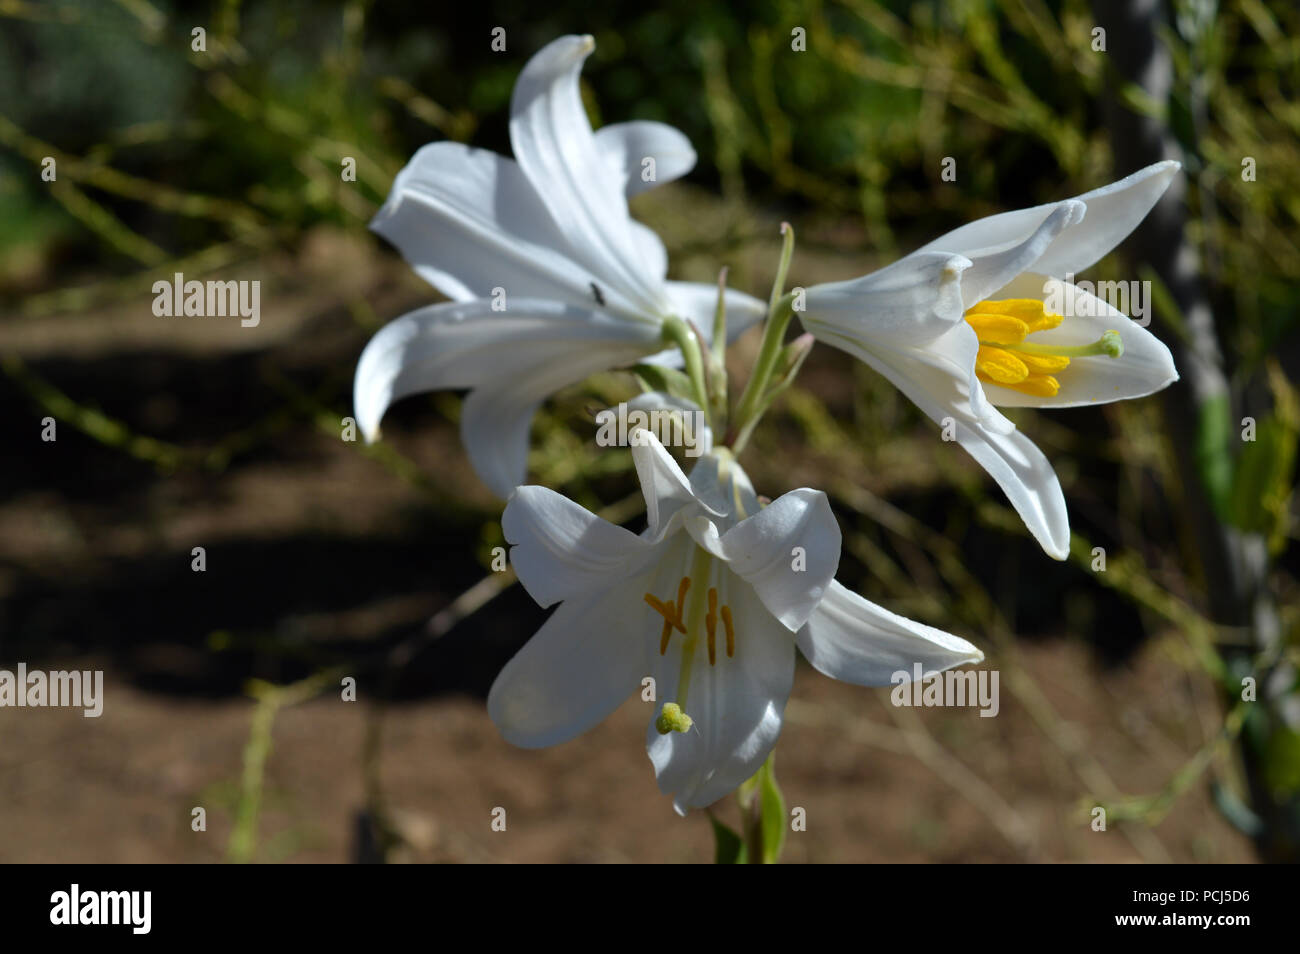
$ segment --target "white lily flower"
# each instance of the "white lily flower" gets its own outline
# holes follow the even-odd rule
[[[835,583],[841,535],[825,494],[807,488],[791,491],[762,509],[747,477],[729,454],[703,456],[688,479],[652,434],[643,430],[632,452],[647,506],[648,528],[639,535],[609,523],[548,488],[520,486],[506,508],[502,523],[518,578],[539,605],[560,607],[502,671],[489,693],[488,711],[508,742],[531,748],[564,743],[597,724],[653,677],[656,696],[646,742],[661,791],[672,794],[677,812],[708,805],[732,791],[757,771],[775,745],[793,678],[796,645],[817,669],[835,678],[868,686],[889,685],[894,674],[920,663],[927,674],[984,658],[965,640],[892,614]]]
[[[1122,241],[1150,211],[1180,167],[1168,160],[1076,198],[983,218],[952,231],[882,270],[858,279],[808,288],[802,322],[817,338],[863,360],[891,381],[931,418],[942,424],[951,418],[957,440],[995,479],[1045,551],[1058,560],[1068,557],[1070,536],[1065,500],[1054,469],[1039,449],[993,406],[1071,407],[1142,397],[1179,379],[1168,348],[1145,329],[1102,300],[1065,279],[1089,267]]]
[[[523,68],[512,95],[510,132],[515,159],[448,141],[424,146],[400,173],[371,227],[395,245],[418,273],[453,301],[420,309],[395,320],[374,336],[361,356],[354,383],[354,406],[363,435],[373,441],[386,408],[401,397],[430,390],[471,389],[462,412],[461,433],[474,468],[493,490],[505,497],[525,478],[529,424],[542,399],[597,372],[647,360],[669,361],[661,335],[663,320],[672,315],[709,330],[717,298],[716,285],[666,281],[667,255],[658,235],[630,218],[627,197],[688,173],[697,158],[685,135],[665,123],[641,121],[611,125],[593,133],[579,94],[580,67],[595,47],[591,36],[565,36],[545,46]],[[765,314],[765,304],[749,295],[727,291],[729,326],[736,335]],[[645,178],[652,159],[654,180]]]

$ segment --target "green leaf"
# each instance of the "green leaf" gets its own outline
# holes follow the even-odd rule
[[[1269,553],[1275,557],[1285,549],[1288,541],[1289,515],[1296,466],[1297,446],[1300,441],[1300,397],[1285,375],[1276,359],[1268,359],[1266,369],[1274,404],[1273,413],[1256,423],[1254,442],[1245,442],[1234,471],[1229,512],[1229,520],[1241,528],[1267,535]]]
[[[761,819],[763,864],[773,864],[778,861],[783,847],[786,830],[786,811],[784,799],[776,781],[773,753],[765,763],[760,773]]]
[[[1273,729],[1265,749],[1264,779],[1278,799],[1288,798],[1300,790],[1300,735],[1284,725],[1278,725]]]
[[[710,815],[715,841],[715,864],[746,864],[746,851],[741,838],[736,832]]]
[[[1244,530],[1272,535],[1281,520],[1285,523],[1295,464],[1297,440],[1296,433],[1272,415],[1257,421],[1254,441],[1244,442],[1233,473],[1229,513],[1232,523]]]
[[[1195,455],[1200,473],[1216,511],[1222,516],[1228,508],[1232,482],[1233,463],[1229,450],[1232,430],[1230,401],[1226,393],[1205,401],[1199,408],[1197,427]]]

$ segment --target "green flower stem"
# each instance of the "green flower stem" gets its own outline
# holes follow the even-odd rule
[[[788,222],[782,222],[780,231],[783,237],[782,252],[769,301],[769,317],[774,314],[784,289],[789,267],[792,259],[794,246],[794,230]]]
[[[736,454],[741,451],[763,410],[763,399],[769,382],[783,351],[785,332],[794,313],[793,306],[794,296],[787,294],[774,303],[764,330],[764,336],[755,368],[742,394],[736,414],[738,438],[731,444]]]
[[[794,249],[794,230],[786,221],[780,226],[783,238],[782,251],[769,300],[769,306],[760,353],[754,370],[742,394],[736,414],[737,430],[732,446],[737,453],[742,449],[766,407],[765,397],[769,382],[781,356],[785,331],[793,314],[793,295],[783,295],[786,280]]]
[[[725,354],[726,338],[726,319],[725,296],[728,268],[724,266],[720,270],[718,280],[718,300],[715,310],[713,330],[714,353],[719,356]],[[719,357],[719,364],[723,363]]]
[[[694,393],[693,399],[702,410],[711,426],[709,401],[700,341],[696,334],[686,323],[676,316],[671,316],[663,322],[662,335],[665,342],[676,345],[682,353],[688,376],[691,382]]]
[[[778,864],[784,845],[787,817],[784,798],[777,784],[774,765],[776,755],[774,750],[753,777],[741,785],[736,793],[741,817],[741,839],[744,862],[750,864]]]
[[[726,428],[728,411],[728,381],[725,361],[727,342],[725,295],[728,269],[724,267],[719,271],[718,284],[718,296],[712,332],[712,344],[709,357],[709,365],[706,371],[712,406],[713,426],[720,430]]]

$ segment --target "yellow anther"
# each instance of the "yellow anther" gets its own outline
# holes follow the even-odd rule
[[[735,638],[731,608],[724,605],[721,609],[721,613],[726,635],[726,653],[728,657],[734,656],[735,646]]]
[[[1005,386],[1018,384],[1030,374],[1025,363],[1015,354],[1004,348],[982,345],[978,349],[976,360],[976,370],[982,377]]]
[[[1022,393],[1040,397],[1053,397],[1058,393],[1060,386],[1058,379],[1051,375],[1037,374],[1032,374],[1013,388]]]
[[[1065,371],[1073,358],[1097,356],[1119,357],[1124,350],[1119,332],[1108,331],[1094,344],[1073,346],[1039,344],[1025,339],[1035,332],[1053,329],[1061,324],[1063,316],[1047,312],[1043,302],[1033,299],[1006,299],[980,302],[966,312],[966,319],[976,333],[980,344],[976,360],[977,377],[981,380],[1037,397],[1053,397],[1059,392],[1060,383],[1055,376]]]
[[[673,621],[665,617],[662,629],[660,644],[660,656],[665,655],[674,626]]]
[[[666,702],[655,722],[656,731],[662,735],[666,735],[670,732],[674,731],[682,733],[687,732],[693,725],[693,719],[683,711],[678,704],[671,702]]]
[[[644,601],[664,619],[660,642],[660,655],[665,655],[673,629],[686,635],[687,631],[683,617],[685,602],[685,596],[690,586],[690,577],[683,577],[679,583],[677,600],[662,601],[651,593],[644,594]]]
[[[1044,309],[1040,309],[1041,313],[1032,321],[1028,322],[1030,333],[1053,329],[1059,326],[1063,320],[1064,316],[1048,312]]]
[[[1032,354],[1021,351],[1017,352],[1017,356],[1025,365],[1031,374],[1054,374],[1063,371],[1069,364],[1071,359],[1067,356],[1055,355],[1042,355]]]
[[[707,647],[710,665],[714,665],[716,661],[716,635],[717,613],[717,593],[716,588],[710,588],[708,592],[708,609],[705,619],[707,642]]]
[[[674,628],[688,637],[683,649],[689,656],[699,635],[697,630],[694,637],[690,637],[684,618],[685,599],[691,585],[690,577],[683,577],[679,583],[676,601],[670,600],[665,602],[650,593],[644,594],[644,600],[664,620],[660,638],[660,655],[666,655]],[[718,590],[712,587],[707,590],[707,610],[703,619],[706,635],[706,644],[710,666],[716,664],[717,624],[720,614],[726,631],[726,653],[728,657],[734,656],[735,640],[731,609],[726,606],[719,607]],[[693,626],[699,625],[698,604],[692,615]]]
[[[1062,316],[1047,313],[1043,302],[1036,299],[1005,299],[1001,300],[984,300],[966,311],[967,318],[973,315],[992,316],[998,315],[1017,319],[1025,324],[1029,332],[1044,330],[1059,324]]]
[[[976,332],[980,342],[1004,344],[1013,344],[1021,342],[1031,330],[1025,321],[1011,315],[983,313],[975,313],[973,309],[966,317],[967,321]]]
[[[671,623],[675,620],[675,615],[672,609],[666,604],[661,601],[651,593],[645,593],[644,598],[645,602],[653,609]]]

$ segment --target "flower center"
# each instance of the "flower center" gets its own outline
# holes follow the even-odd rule
[[[674,630],[688,635],[688,629],[683,617],[686,595],[691,586],[691,578],[685,575],[679,582],[676,600],[663,601],[650,593],[644,594],[645,602],[664,619],[660,642],[660,656],[665,655]],[[733,657],[735,650],[735,637],[733,617],[730,607],[726,605],[719,606],[717,587],[709,587],[707,591],[707,611],[703,620],[706,633],[706,644],[710,665],[716,664],[717,623],[720,617],[723,624],[725,639],[725,652],[728,657]]]
[[[671,731],[686,732],[694,723],[685,713],[696,649],[703,630],[710,666],[716,665],[718,619],[722,620],[727,657],[733,657],[735,652],[735,632],[731,608],[721,602],[717,587],[709,586],[715,575],[714,560],[706,550],[696,546],[689,573],[680,580],[675,600],[662,601],[652,593],[644,594],[645,602],[664,620],[660,641],[660,655],[666,655],[674,630],[685,635],[681,648],[681,658],[676,701],[665,704],[655,724],[661,735]],[[718,584],[725,591],[725,574],[719,573]],[[694,588],[688,608],[687,596]]]
[[[1046,312],[1043,302],[1035,299],[985,300],[967,310],[965,317],[978,336],[979,346],[976,362],[977,377],[982,381],[996,384],[1031,396],[1054,397],[1061,387],[1056,375],[1066,370],[1072,358],[1106,355],[1113,358],[1123,355],[1123,345],[1118,331],[1108,330],[1094,344],[1077,346],[1054,346],[1025,341],[1030,334],[1059,327],[1063,316]]]

